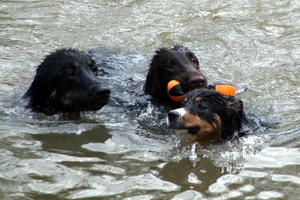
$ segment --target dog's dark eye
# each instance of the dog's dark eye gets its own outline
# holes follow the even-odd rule
[[[66,72],[68,76],[75,76],[76,72],[76,68],[74,66],[70,66],[66,68],[65,72]]]
[[[198,60],[194,57],[192,57],[191,60],[192,63],[196,65],[198,65]]]
[[[88,59],[87,61],[87,65],[91,67],[92,66],[95,64],[93,60],[92,59]]]
[[[98,69],[96,65],[92,65],[94,66],[90,66],[90,68],[95,74],[98,70]]]
[[[193,53],[189,53],[188,56],[190,60],[194,65],[198,70],[199,68],[199,62],[195,55]]]
[[[92,71],[95,73],[97,73],[98,69],[97,65],[95,63],[92,59],[88,59],[86,64],[88,65],[88,66],[91,70]]]
[[[193,57],[192,56],[191,61],[197,70],[198,68],[199,70],[199,60],[198,62],[197,58]]]
[[[209,105],[205,102],[201,102],[198,104],[198,108],[202,110],[209,108]]]
[[[172,70],[173,68],[174,70],[177,64],[178,63],[174,60],[171,60],[167,66],[167,68]]]

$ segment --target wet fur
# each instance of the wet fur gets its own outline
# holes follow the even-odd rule
[[[207,82],[205,77],[200,71],[199,62],[196,56],[186,47],[178,45],[171,48],[162,48],[156,51],[156,53],[152,59],[144,87],[144,92],[149,95],[154,99],[163,104],[177,106],[178,108],[179,104],[178,103],[174,103],[169,97],[167,93],[167,85],[169,81],[173,80],[177,80],[181,83],[183,87],[186,92],[195,88],[207,87]],[[203,79],[203,83],[197,85],[191,86],[188,81],[195,77],[199,77]]]
[[[187,128],[192,127],[195,129],[195,127],[199,126],[199,130],[194,133],[196,140],[214,139],[219,140],[224,140],[233,137],[235,132],[241,131],[242,124],[245,120],[242,101],[235,97],[224,96],[218,93],[213,90],[207,89],[198,89],[193,91],[189,92],[186,102],[184,104],[183,109],[187,112],[181,117],[171,123],[171,127],[178,129],[185,129],[190,130]]]
[[[97,67],[93,59],[87,53],[74,49],[60,49],[49,54],[37,68],[33,82],[23,97],[29,100],[27,107],[28,108],[36,112],[42,112],[49,115],[61,112],[64,113],[70,113],[93,110],[98,110],[108,102],[110,91],[101,87],[99,81],[96,76],[97,74]]]

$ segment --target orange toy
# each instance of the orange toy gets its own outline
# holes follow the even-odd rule
[[[168,94],[171,99],[175,102],[178,103],[183,102],[186,97],[186,93],[184,93],[184,91],[182,89],[180,82],[176,80],[172,80],[168,83],[167,88]]]
[[[214,90],[223,95],[228,96],[236,96],[236,87],[232,84],[228,82],[216,82],[209,86],[209,88],[215,89]]]
[[[167,90],[168,94],[172,101],[179,103],[184,101],[187,95],[183,90],[179,81],[175,80],[171,80],[168,84],[167,86]],[[215,82],[208,86],[209,89],[213,89],[217,92],[223,95],[228,96],[236,96],[236,87],[232,84],[228,82]]]

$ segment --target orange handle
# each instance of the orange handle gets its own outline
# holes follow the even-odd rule
[[[236,96],[236,87],[230,84],[216,84],[215,87],[215,91],[216,91],[223,95],[230,96]]]

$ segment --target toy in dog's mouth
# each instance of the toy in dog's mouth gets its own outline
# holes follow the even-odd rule
[[[183,102],[187,95],[186,94],[183,90],[180,82],[176,80],[172,80],[168,83],[167,87],[167,91],[169,96],[171,100],[177,103],[182,102]]]
[[[183,89],[182,85],[179,81],[175,80],[171,80],[167,85],[167,92],[170,98],[173,102],[180,103],[184,101],[187,95],[187,94]],[[207,87],[210,89],[212,89],[223,95],[228,96],[236,96],[236,87],[232,84],[228,82],[214,82]]]

